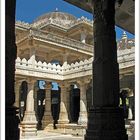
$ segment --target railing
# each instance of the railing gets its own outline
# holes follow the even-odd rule
[[[93,74],[92,73],[92,64],[93,58],[91,58],[88,60],[86,60],[70,64],[64,63],[62,66],[54,64],[43,62],[39,61],[38,63],[35,59],[34,62],[32,59],[26,60],[25,58],[21,59],[18,57],[16,60],[16,74],[30,76],[38,77],[43,78],[48,78],[55,79],[59,80],[70,79],[77,77],[85,76]],[[134,48],[120,52],[118,52],[118,56],[119,68],[121,70],[125,68],[132,67],[136,66],[135,65],[134,50]]]
[[[30,29],[31,28],[31,24],[21,21],[16,21],[16,24],[15,22],[16,27],[18,27],[26,29]]]
[[[54,42],[55,43],[61,44],[67,46],[65,47],[69,47],[82,50],[84,51],[91,52],[92,54],[93,50],[93,46],[88,44],[83,43],[79,41],[76,41],[76,40],[65,37],[59,36],[60,35],[56,35],[49,33],[45,33],[41,31],[31,30],[30,32],[30,36],[33,36],[34,38],[41,39]]]
[[[121,69],[129,67],[133,65],[135,65],[135,47],[130,48],[132,49],[119,50],[118,53],[118,58],[119,66]]]

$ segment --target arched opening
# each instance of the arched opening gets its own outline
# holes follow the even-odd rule
[[[26,102],[27,96],[28,86],[26,81],[23,81],[20,88],[20,92],[18,93],[20,93],[19,98],[19,113],[20,121],[23,121],[24,115],[26,108]]]
[[[60,108],[60,88],[57,83],[52,82],[54,83],[52,83],[51,98],[51,110],[54,122],[54,124],[55,124],[59,123],[57,122],[59,118]]]
[[[78,122],[80,107],[80,90],[76,85],[76,84],[72,85],[71,84],[70,97],[70,122],[73,123],[77,123]]]
[[[44,100],[45,102],[45,90],[43,89],[39,89],[37,92],[37,120],[38,122],[37,126],[38,130],[40,130],[42,126],[42,119],[44,115],[45,107]]]

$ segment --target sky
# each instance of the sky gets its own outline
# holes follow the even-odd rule
[[[89,13],[81,9],[66,2],[62,0],[17,0],[16,3],[16,20],[18,20],[26,22],[31,23],[38,17],[46,13],[55,11],[56,8],[58,8],[58,11],[63,12],[65,12],[73,15],[78,18],[83,16],[88,18],[89,19],[93,19],[92,14]],[[117,27],[116,28],[116,38],[117,40],[120,39],[123,32],[123,30]],[[134,35],[131,34],[127,32],[126,31],[128,38],[134,38]]]

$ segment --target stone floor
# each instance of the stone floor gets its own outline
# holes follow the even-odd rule
[[[38,131],[38,135],[36,137],[32,137],[26,138],[21,137],[20,140],[67,140],[65,139],[70,140],[84,140],[84,138],[77,136],[67,135],[56,133],[47,132],[43,131]]]
[[[20,140],[84,140],[84,138],[79,136],[66,135],[57,133],[54,133],[42,131],[38,131],[38,135],[36,137],[24,138],[21,137]],[[133,135],[128,137],[130,138],[127,140],[135,140]]]
[[[32,137],[26,138],[21,137],[20,140],[84,140],[83,136],[75,136],[68,134],[61,134],[56,131],[57,132],[49,132],[41,130],[41,131],[36,132],[38,133],[36,137]],[[127,132],[129,139],[127,140],[135,140],[135,136],[134,131],[135,121],[129,121],[131,122],[126,122],[126,126]]]

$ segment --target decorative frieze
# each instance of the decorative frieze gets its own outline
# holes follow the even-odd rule
[[[23,21],[18,20],[18,22],[17,20],[15,24],[17,29],[19,26],[19,28],[30,29],[31,26],[32,25]]]
[[[38,63],[35,59],[35,63],[33,68],[32,65],[30,58],[29,60],[24,59],[26,58],[20,59],[19,56],[16,60],[16,74],[26,75],[29,76],[29,75],[42,78],[48,78],[55,79],[59,80],[70,79],[77,77],[85,76],[93,74],[92,73],[92,64],[93,58],[87,59],[89,60],[85,59],[84,61],[77,62],[70,64],[63,63],[65,64],[61,65],[63,66],[54,64],[38,61]],[[130,68],[135,66],[135,49],[133,48],[129,49],[123,50],[118,51],[118,58],[119,66],[120,70],[122,70],[129,67]]]
[[[44,18],[46,19],[39,20],[31,24],[23,22],[24,21],[16,21],[16,26],[18,27],[22,27],[27,28],[29,29],[30,27],[37,28],[37,29],[45,27],[45,26],[53,24],[53,25],[58,26],[66,30],[67,30],[78,24],[84,23],[84,22],[90,25],[91,26],[93,26],[93,20],[87,19],[87,18],[82,16],[82,17],[75,20],[63,20],[58,18],[56,19],[48,18],[50,19]]]
[[[86,44],[76,40],[70,38],[59,36],[61,35],[58,35],[50,33],[45,33],[41,31],[32,30],[32,34],[33,38],[38,40],[45,41],[49,41],[60,44],[57,46],[61,45],[65,45],[67,47],[71,47],[71,49],[76,48],[74,49],[79,49],[79,51],[82,50],[89,52],[92,52],[93,51],[92,46],[93,45]]]

